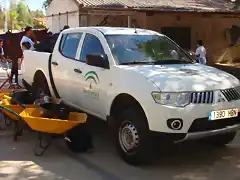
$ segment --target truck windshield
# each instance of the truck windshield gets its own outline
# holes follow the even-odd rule
[[[104,35],[107,41],[116,62],[121,65],[134,64],[184,64],[195,63],[181,48],[168,38],[166,36],[156,35],[141,35],[135,34],[137,35]]]

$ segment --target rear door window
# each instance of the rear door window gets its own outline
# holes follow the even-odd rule
[[[60,44],[60,49],[59,49],[62,55],[68,58],[75,59],[76,57],[77,52],[80,40],[81,40],[82,34],[83,33],[70,33],[72,34],[63,35],[63,37]]]

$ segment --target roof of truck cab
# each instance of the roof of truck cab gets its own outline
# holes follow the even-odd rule
[[[144,29],[134,28],[115,27],[107,27],[95,26],[91,26],[89,27],[80,27],[66,30],[63,32],[70,32],[80,30],[85,30],[83,31],[90,30],[95,30],[99,31],[105,35],[122,34],[136,34],[137,31],[137,34],[146,35],[154,35],[158,34],[158,35],[160,34],[154,31]]]

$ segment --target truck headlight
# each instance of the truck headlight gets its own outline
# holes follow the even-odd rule
[[[184,107],[189,104],[190,104],[190,93],[176,93],[170,92],[172,93],[158,92],[152,92],[152,96],[156,103],[168,106],[179,107]]]

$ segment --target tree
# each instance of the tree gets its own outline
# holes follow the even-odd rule
[[[8,14],[8,19],[9,29],[13,30],[16,29],[18,30],[22,28],[20,27],[19,26],[17,20],[18,22],[18,16],[16,4],[11,4],[10,7]]]
[[[28,8],[27,4],[25,0],[20,0],[20,1],[17,5],[17,11],[18,15],[19,15],[17,19],[20,26],[23,28],[27,26],[31,26],[33,22],[32,23],[32,18],[31,16],[29,6]]]
[[[49,5],[52,1],[53,0],[45,0],[43,4],[43,8],[47,9]]]

